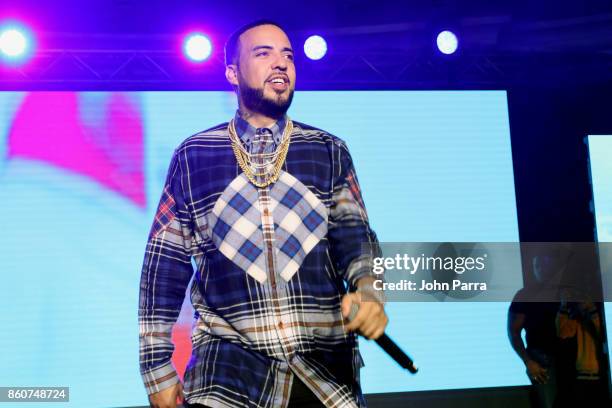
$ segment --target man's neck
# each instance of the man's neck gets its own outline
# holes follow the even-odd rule
[[[268,128],[278,121],[278,118],[274,118],[270,117],[264,115],[247,109],[241,106],[239,109],[239,115],[251,125],[256,128],[260,128],[264,127]]]

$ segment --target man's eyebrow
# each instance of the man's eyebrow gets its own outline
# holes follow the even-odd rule
[[[272,50],[273,48],[272,46],[268,45],[257,45],[259,46],[255,46],[252,48],[252,52],[259,51],[257,50],[263,49]],[[284,47],[282,50],[283,52],[288,51],[292,53],[294,53],[293,49],[289,47]]]
[[[273,49],[273,47],[268,45],[260,45],[258,46],[254,46],[252,49],[252,51],[256,51],[260,49]]]

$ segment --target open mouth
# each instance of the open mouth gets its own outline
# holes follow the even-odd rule
[[[276,90],[282,91],[287,89],[289,85],[289,82],[287,78],[278,76],[280,77],[275,77],[269,80],[268,81],[273,89]]]

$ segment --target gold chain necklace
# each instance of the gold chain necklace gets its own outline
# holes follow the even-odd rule
[[[270,163],[261,164],[253,163],[252,155],[244,148],[236,132],[233,118],[229,124],[228,129],[233,152],[241,169],[252,184],[260,188],[266,187],[277,181],[288,152],[293,125],[292,121],[288,119],[283,132],[282,140],[275,153],[259,155],[260,158],[267,156],[273,158],[272,162],[273,166],[271,171],[266,171]],[[263,182],[258,181],[256,177],[263,177]],[[254,172],[253,168],[257,169]]]

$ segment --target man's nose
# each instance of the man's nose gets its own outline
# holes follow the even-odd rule
[[[282,55],[277,55],[277,56],[274,61],[272,67],[274,69],[279,69],[283,71],[287,70],[287,62],[284,56]]]

